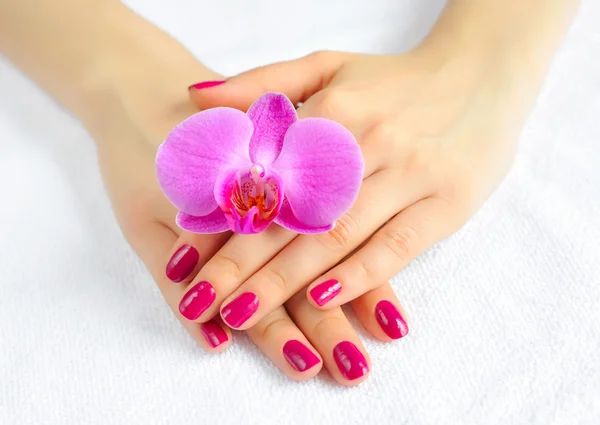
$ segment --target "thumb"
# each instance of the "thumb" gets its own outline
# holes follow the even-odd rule
[[[189,87],[190,98],[201,110],[221,106],[227,106],[246,111],[256,99],[266,92],[279,92],[285,94],[294,104],[304,101],[327,85],[333,76],[352,55],[340,52],[317,52],[298,59],[269,65],[253,69],[228,79],[222,82],[202,82]]]

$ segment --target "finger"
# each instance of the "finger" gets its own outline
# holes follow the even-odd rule
[[[203,235],[182,231],[167,257],[169,259],[165,267],[164,274],[171,282],[178,283],[188,283],[198,272],[204,262],[215,254],[216,250],[224,244],[231,235],[231,232],[227,232],[213,235]],[[203,261],[199,261],[202,257]]]
[[[220,306],[226,298],[263,265],[270,260],[297,235],[279,226],[272,225],[263,232],[253,235],[234,234],[220,250],[210,257],[194,278],[192,283],[186,287],[179,304],[179,311],[186,320],[201,323],[206,321],[218,314]],[[252,308],[253,304],[249,302],[248,309]]]
[[[326,367],[336,381],[343,385],[350,386],[358,385],[366,379],[371,368],[371,361],[359,337],[340,308],[323,311],[313,309],[306,300],[305,291],[299,291],[286,305],[290,315],[299,328],[320,354]]]
[[[382,341],[387,341],[399,339],[407,335],[409,330],[407,325],[405,313],[399,301],[390,284],[386,283],[362,295],[351,302],[352,307],[358,319],[365,329],[369,331],[374,337]]]
[[[252,326],[271,311],[276,308],[326,270],[333,266],[372,234],[391,216],[401,208],[394,203],[411,203],[416,195],[408,192],[404,200],[391,202],[395,189],[390,187],[388,181],[381,172],[365,180],[357,201],[350,211],[340,218],[336,223],[334,229],[328,232],[315,235],[300,235],[263,267],[224,300],[221,310],[221,317],[231,327],[237,329],[246,329]]]
[[[292,379],[300,381],[309,379],[317,375],[322,367],[322,360],[316,350],[290,318],[284,307],[280,307],[272,312],[247,332],[251,339],[268,358],[284,373]]]
[[[435,243],[450,235],[459,228],[462,222],[448,202],[436,197],[428,197],[410,206],[399,213],[376,233],[367,244],[346,260],[326,273],[309,286],[308,291],[311,304],[318,308],[333,308],[346,303],[390,280],[413,259]]]
[[[230,78],[225,83],[206,87],[202,83],[190,86],[190,97],[194,103],[202,109],[212,108],[219,106],[227,106],[246,111],[255,100],[266,92],[282,92],[294,103],[302,102],[309,98],[312,94],[324,87],[335,73],[352,54],[337,52],[317,52],[298,59],[269,65],[251,70]]]
[[[183,320],[178,311],[178,303],[184,288],[180,285],[172,282],[167,276],[166,269],[167,259],[173,257],[173,253],[182,245],[183,240],[179,241],[177,236],[171,229],[159,223],[153,222],[142,228],[136,234],[131,236],[130,242],[139,255],[152,275],[167,303],[189,333],[207,352],[219,352],[225,350],[231,343],[231,331],[221,323],[220,318],[215,318],[203,326]],[[187,234],[184,239],[188,245],[194,246],[198,253],[197,262],[200,264],[206,260],[208,255],[212,255],[211,249],[207,248],[203,249],[199,239],[200,235]],[[204,246],[208,247],[219,243],[206,238]],[[215,237],[225,237],[222,235],[215,235]],[[209,241],[216,244],[205,243]]]

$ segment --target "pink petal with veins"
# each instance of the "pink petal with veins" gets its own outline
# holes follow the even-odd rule
[[[250,143],[249,151],[252,162],[268,166],[277,158],[282,148],[285,134],[290,126],[297,121],[297,115],[294,106],[291,102],[284,94],[270,92],[261,96],[249,109],[247,114],[254,126],[254,131]]]
[[[200,112],[188,118],[173,129],[158,150],[156,160],[156,171],[159,185],[169,200],[178,210],[193,216],[204,216],[214,211],[217,205],[214,195],[214,185],[219,174],[228,168],[250,167],[249,150],[249,143],[253,130],[252,122],[243,112],[230,108],[215,108]]]
[[[272,165],[280,174],[285,186],[285,195],[291,211],[284,210],[277,221],[282,225],[289,228],[293,226],[306,229],[330,228],[338,218],[350,208],[356,199],[362,180],[364,165],[360,148],[352,134],[345,128],[336,122],[320,118],[306,118],[298,121],[291,126],[286,134],[280,155]]]
[[[216,208],[213,212],[205,216],[193,216],[180,212],[177,214],[176,221],[177,225],[184,230],[195,233],[206,234],[210,234],[223,232],[229,229],[229,225],[224,213],[220,208]]]

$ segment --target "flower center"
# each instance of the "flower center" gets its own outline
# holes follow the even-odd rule
[[[258,216],[262,219],[271,219],[277,212],[277,208],[279,196],[279,191],[275,179],[271,178],[266,178],[264,167],[259,164],[254,164],[250,169],[248,174],[240,176],[232,192],[231,197],[232,205],[242,218],[254,207],[258,208]]]

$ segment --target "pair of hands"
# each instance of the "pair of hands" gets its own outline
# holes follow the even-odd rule
[[[490,195],[510,166],[528,102],[512,87],[510,75],[479,60],[446,60],[416,51],[403,55],[367,55],[321,52],[293,61],[276,64],[246,72],[219,85],[190,90],[189,99],[183,75],[171,78],[169,88],[179,84],[180,90],[139,91],[139,95],[120,99],[120,109],[110,116],[112,131],[98,130],[96,138],[106,139],[98,149],[101,169],[123,232],[152,274],[170,307],[193,337],[208,351],[223,351],[231,342],[231,333],[219,314],[234,328],[245,330],[258,347],[289,377],[300,381],[315,376],[324,365],[343,386],[362,383],[371,368],[368,354],[340,306],[349,302],[361,324],[376,338],[385,342],[404,336],[408,331],[402,306],[387,281],[424,250],[458,229]],[[244,110],[265,91],[283,92],[294,102],[304,102],[298,110],[299,117],[317,116],[332,119],[347,127],[357,138],[365,158],[365,174],[358,200],[330,232],[317,235],[298,235],[274,225],[258,235],[198,235],[181,231],[174,222],[176,211],[159,191],[154,172],[155,151],[171,128],[198,110],[225,105]],[[198,74],[204,81],[221,79],[198,64]]]

